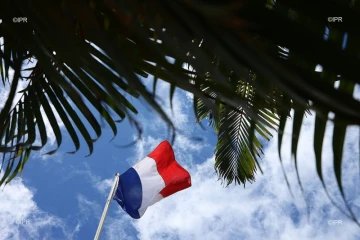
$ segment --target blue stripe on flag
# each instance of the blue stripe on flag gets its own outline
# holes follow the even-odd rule
[[[124,172],[120,177],[119,181],[118,186],[115,193],[114,198],[123,209],[132,217],[136,219],[140,218],[138,210],[141,206],[142,202],[142,185],[139,176],[133,167]]]

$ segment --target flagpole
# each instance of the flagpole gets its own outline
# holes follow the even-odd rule
[[[106,217],[110,203],[114,195],[114,191],[118,183],[120,174],[116,172],[114,182],[113,184],[110,192],[106,203],[100,220],[96,233],[94,240],[98,240],[100,236],[101,231]]]

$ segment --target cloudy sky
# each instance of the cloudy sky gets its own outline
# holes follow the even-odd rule
[[[258,174],[256,182],[245,187],[232,185],[226,188],[218,180],[214,170],[214,148],[216,141],[216,134],[207,126],[205,131],[195,124],[191,100],[192,96],[181,91],[175,93],[173,110],[167,105],[169,93],[168,85],[160,82],[157,89],[157,95],[168,113],[180,130],[173,147],[177,161],[191,173],[192,187],[163,200],[148,209],[141,219],[135,220],[129,216],[113,201],[110,206],[101,239],[250,239],[360,239],[359,228],[338,211],[329,201],[316,174],[313,147],[314,116],[308,116],[303,125],[298,149],[299,169],[305,193],[304,199],[297,183],[293,162],[290,157],[290,145],[291,121],[287,122],[282,155],[294,197],[292,198],[284,180],[277,152],[277,134],[266,146],[261,164],[264,171],[264,175]],[[0,239],[93,239],[109,191],[116,172],[122,173],[153,150],[161,141],[169,138],[166,125],[140,101],[131,100],[140,112],[138,118],[144,130],[143,140],[128,148],[121,148],[117,146],[128,143],[136,138],[137,131],[126,122],[119,125],[119,135],[110,142],[113,136],[109,127],[105,125],[103,136],[95,144],[94,154],[87,158],[86,146],[75,155],[65,154],[74,149],[69,136],[65,135],[64,145],[54,156],[44,156],[39,153],[32,155],[25,168],[22,179],[17,178],[0,191]],[[359,219],[360,218],[359,139],[360,128],[351,126],[347,132],[344,152],[343,181],[348,202]],[[332,131],[333,125],[329,122],[327,128],[323,152],[325,181],[333,198],[344,208],[337,189],[332,166],[333,157],[331,149]],[[341,224],[333,225],[328,223],[334,220],[342,220]],[[307,215],[305,199],[310,209],[309,219]],[[2,102],[6,94],[3,89],[0,94]],[[54,143],[54,136],[50,134],[50,143]],[[194,137],[201,137],[204,141],[195,141]],[[357,87],[357,97],[360,97],[360,88]],[[151,86],[151,80],[146,80],[146,85]],[[51,150],[55,145],[49,145],[46,150]]]
[[[314,116],[307,117],[302,128],[299,146],[299,169],[310,211],[309,220],[306,213],[306,205],[298,186],[294,169],[290,156],[290,144],[291,120],[286,127],[283,151],[286,171],[294,194],[293,199],[286,186],[277,154],[277,138],[275,137],[266,147],[262,163],[264,174],[257,174],[257,182],[245,186],[232,186],[225,188],[215,175],[213,150],[216,142],[215,134],[207,127],[205,131],[195,124],[190,95],[178,90],[175,95],[173,113],[168,106],[164,105],[178,128],[183,131],[178,136],[174,145],[176,158],[192,175],[192,187],[163,200],[148,209],[140,220],[131,219],[113,200],[106,220],[101,239],[287,239],[360,239],[359,228],[339,212],[328,200],[316,174],[312,146],[312,140],[314,125]],[[109,127],[105,126],[103,136],[95,145],[95,153],[85,159],[86,149],[74,155],[65,154],[74,148],[66,141],[58,153],[52,156],[33,155],[26,166],[22,179],[17,178],[0,191],[0,239],[92,239],[94,235],[111,185],[116,172],[122,173],[145,156],[163,140],[169,138],[166,125],[145,106],[141,102],[133,101],[140,111],[139,119],[144,129],[143,140],[130,148],[120,148],[116,145],[128,143],[136,137],[136,131],[127,123],[119,124],[119,135],[111,142],[112,135]],[[360,218],[359,157],[359,128],[348,128],[344,157],[345,161],[343,173],[346,195],[353,210]],[[323,157],[326,182],[333,197],[341,204],[332,169],[331,133],[332,126],[329,122],[326,134]],[[167,84],[161,83],[158,88],[158,97],[166,102],[169,93]],[[329,225],[330,220],[341,220],[343,224]],[[191,137],[202,137],[204,141],[196,141]]]

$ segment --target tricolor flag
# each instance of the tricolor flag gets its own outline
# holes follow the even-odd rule
[[[115,192],[114,198],[125,211],[133,218],[138,219],[143,216],[147,208],[162,199],[191,186],[191,178],[188,172],[176,162],[173,150],[169,142],[163,140],[154,151],[120,176],[117,188]]]

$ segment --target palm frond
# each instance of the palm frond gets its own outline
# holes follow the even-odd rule
[[[263,146],[260,139],[269,141],[272,135],[262,122],[267,123],[275,128],[279,120],[276,114],[272,113],[268,108],[274,107],[274,101],[263,101],[256,92],[254,87],[250,83],[256,82],[256,76],[252,72],[247,70],[249,75],[238,80],[235,76],[229,75],[228,82],[232,85],[233,93],[242,97],[249,107],[255,112],[257,112],[257,117],[263,121],[253,121],[246,113],[242,107],[234,108],[216,100],[216,93],[211,91],[205,84],[201,87],[205,93],[213,99],[218,107],[219,112],[214,112],[210,109],[199,99],[194,99],[194,111],[198,122],[206,118],[217,133],[218,139],[215,151],[215,167],[220,179],[224,179],[228,185],[234,182],[237,184],[245,184],[248,180],[251,184],[255,179],[256,168],[261,168],[257,158],[261,157]],[[207,80],[211,83],[211,78]]]

